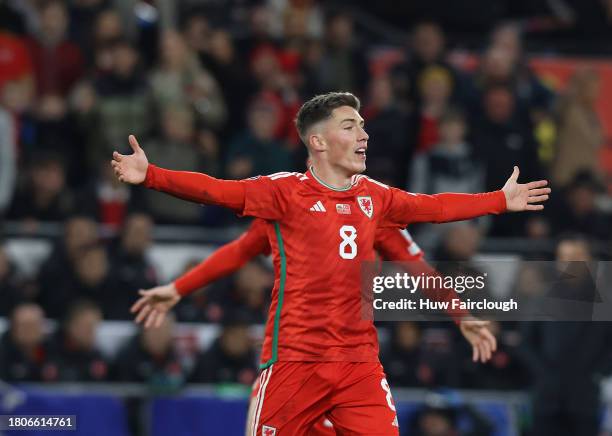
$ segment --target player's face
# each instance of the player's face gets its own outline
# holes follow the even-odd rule
[[[334,109],[332,116],[326,123],[324,134],[325,142],[327,146],[329,164],[341,169],[351,175],[363,172],[366,168],[366,155],[368,136],[364,129],[364,120],[355,109],[349,106],[344,106]]]

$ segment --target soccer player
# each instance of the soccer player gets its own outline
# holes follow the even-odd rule
[[[267,227],[276,275],[263,346],[260,381],[252,435],[303,435],[320,416],[327,415],[339,434],[398,435],[397,419],[390,389],[379,361],[377,336],[373,321],[361,318],[360,263],[374,258],[374,237],[377,228],[403,228],[413,222],[448,222],[511,211],[540,210],[550,191],[545,180],[519,185],[517,166],[501,190],[482,194],[414,194],[390,187],[358,174],[364,171],[368,138],[359,109],[359,100],[351,93],[329,93],[312,98],[301,107],[296,120],[299,135],[307,147],[313,166],[305,173],[282,173],[236,181],[220,180],[204,174],[165,170],[150,164],[134,136],[129,137],[132,155],[113,154],[112,167],[121,181],[159,190],[190,201],[225,206],[242,215],[257,217],[274,222]]]
[[[132,312],[137,314],[136,323],[144,323],[145,327],[158,327],[162,322],[167,312],[179,302],[182,297],[186,296],[216,280],[234,272],[257,255],[270,255],[270,248],[266,228],[267,222],[256,218],[246,231],[237,239],[219,248],[206,259],[170,284],[155,287],[151,289],[140,291],[141,297],[132,307]],[[424,253],[406,230],[388,229],[376,230],[375,249],[386,260],[413,262],[413,272],[435,273],[434,269],[424,260]],[[496,346],[495,338],[486,327],[486,322],[464,318],[458,320],[462,332],[473,348],[473,357],[475,361],[480,358],[483,362],[489,359]],[[331,422],[326,418],[316,421],[308,434],[316,436],[336,435]],[[254,413],[255,397],[260,383],[255,382],[249,410],[249,418]],[[247,418],[247,436],[249,425],[251,420]],[[432,298],[440,298],[440,295],[433,295]]]

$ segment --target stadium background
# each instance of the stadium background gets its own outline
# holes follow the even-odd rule
[[[291,122],[302,101],[328,90],[349,90],[360,96],[369,136],[368,176],[417,192],[498,190],[517,164],[523,178],[547,177],[555,191],[544,213],[507,216],[462,225],[409,228],[431,260],[512,259],[554,260],[559,239],[571,234],[587,239],[594,257],[609,260],[612,193],[612,2],[608,0],[469,1],[436,0],[403,2],[287,0],[251,1],[0,0],[0,312],[3,335],[0,351],[0,411],[79,414],[79,434],[241,434],[249,387],[256,374],[257,354],[273,275],[265,258],[249,264],[237,274],[180,303],[174,322],[142,336],[127,313],[138,289],[166,283],[239,234],[247,223],[220,209],[189,204],[160,194],[117,184],[108,166],[113,148],[126,153],[128,134],[136,134],[152,162],[168,168],[198,171],[225,178],[240,178],[286,170],[303,171],[306,157]],[[541,375],[532,368],[537,354],[517,324],[494,324],[500,346],[489,365],[474,365],[466,342],[451,323],[400,323],[380,325],[382,357],[398,407],[403,435],[432,435],[441,426],[468,435],[528,435],[533,415],[530,393]],[[589,376],[604,375],[612,365],[612,355],[599,367],[581,368]],[[612,433],[604,394],[600,416],[602,432]],[[582,337],[561,341],[565,355],[579,349]],[[518,291],[521,277],[504,284],[508,292]],[[557,362],[543,362],[544,369],[558,375]],[[22,303],[39,304],[44,313]]]

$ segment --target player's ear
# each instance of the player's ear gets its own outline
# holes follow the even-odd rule
[[[309,136],[309,143],[311,150],[319,152],[324,151],[327,149],[326,144],[324,139],[321,134],[314,133]]]

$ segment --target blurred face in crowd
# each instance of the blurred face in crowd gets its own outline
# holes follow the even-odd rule
[[[595,210],[595,205],[596,193],[590,186],[575,186],[570,189],[567,198],[569,205],[574,215],[578,217],[583,217],[591,213]]]
[[[493,32],[491,46],[502,50],[513,64],[518,61],[522,50],[521,33],[517,26],[511,25],[504,25],[499,27]]]
[[[128,217],[125,224],[122,240],[122,248],[128,253],[134,255],[142,255],[151,244],[152,221],[149,216],[142,214],[136,214]]]
[[[111,9],[109,9],[100,13],[97,18],[94,29],[95,40],[98,44],[110,41],[120,37],[123,33],[121,19],[118,13]]]
[[[279,121],[277,110],[272,104],[268,104],[261,102],[257,102],[250,107],[247,117],[248,117],[248,124],[251,131],[256,138],[263,141],[273,140]]]
[[[64,243],[69,255],[72,259],[75,259],[83,248],[91,245],[97,241],[98,237],[98,232],[96,223],[92,219],[81,217],[74,217],[65,223]]]
[[[85,350],[90,350],[95,348],[96,331],[102,319],[102,315],[99,310],[91,308],[85,308],[70,319],[67,326],[67,333],[70,340],[79,348]]]
[[[585,241],[579,240],[563,240],[558,245],[556,251],[556,257],[558,262],[574,262],[581,261],[586,262],[592,259],[589,247]]]
[[[328,33],[328,41],[334,46],[340,48],[346,48],[351,45],[353,37],[353,20],[347,15],[336,15],[328,24],[327,35]]]
[[[194,15],[188,19],[184,33],[185,40],[191,49],[197,52],[202,52],[208,50],[210,39],[210,26],[208,21],[203,15]]]
[[[365,171],[366,167],[366,153],[361,151],[367,148],[368,135],[364,129],[364,121],[357,110],[350,106],[342,106],[333,110],[331,117],[312,126],[309,135],[309,150],[315,164],[315,158],[320,158],[326,160],[328,165],[350,176]]]
[[[15,114],[21,114],[29,109],[34,99],[34,82],[31,76],[25,76],[18,79],[7,81],[0,87],[0,104],[6,109]]]
[[[444,104],[448,101],[451,95],[453,86],[452,82],[452,78],[447,70],[441,67],[431,67],[424,70],[419,80],[419,90],[424,103],[435,104],[437,105]]]
[[[210,41],[210,51],[212,55],[216,59],[222,63],[229,63],[233,60],[234,56],[234,48],[231,37],[229,33],[223,30],[216,30],[211,34]]]
[[[37,114],[39,119],[47,121],[54,121],[61,120],[66,115],[67,107],[67,103],[65,99],[58,95],[48,95],[42,96],[38,102],[37,107]]]
[[[303,38],[307,36],[308,30],[308,11],[301,8],[286,8],[284,16],[284,30],[283,34],[286,39],[297,38]]]
[[[251,348],[251,339],[250,339],[247,326],[239,325],[233,326],[225,327],[221,335],[221,346],[225,353],[231,357],[240,358],[248,354]]]
[[[456,225],[447,232],[444,240],[446,249],[451,256],[453,260],[459,260],[466,261],[472,258],[477,252],[480,241],[480,235],[478,229],[472,225]]]
[[[113,69],[115,73],[122,77],[129,77],[134,73],[139,59],[138,54],[133,47],[126,43],[120,43],[113,48]]]
[[[77,258],[75,262],[75,268],[77,275],[81,282],[87,286],[92,287],[101,284],[106,277],[108,272],[108,258],[105,250],[101,247],[96,247],[94,248],[88,249]]]
[[[488,80],[501,82],[509,80],[513,74],[515,65],[512,56],[504,49],[495,47],[488,50],[485,55],[483,61],[482,70],[484,75]]]
[[[145,329],[142,332],[142,341],[144,349],[154,356],[162,356],[167,354],[171,350],[174,330],[174,319],[172,314],[168,314],[160,327]]]
[[[400,322],[396,324],[396,345],[400,348],[406,350],[410,350],[418,348],[420,340],[420,332],[418,327],[415,323],[411,322]]]
[[[465,135],[466,131],[466,126],[462,119],[457,118],[441,121],[440,128],[440,135],[442,143],[448,145],[454,145],[461,144],[464,140]]]
[[[34,192],[38,195],[46,197],[54,197],[60,194],[64,188],[65,184],[65,175],[63,165],[57,161],[49,160],[50,161],[43,162],[35,166],[32,171],[32,183]]]
[[[514,113],[515,105],[515,99],[513,94],[507,88],[498,87],[487,91],[484,97],[484,106],[488,119],[494,122],[502,124],[510,121]]]
[[[371,103],[375,108],[379,109],[383,109],[389,107],[393,102],[393,90],[391,82],[388,76],[383,75],[376,78],[372,80],[370,87],[370,93]]]
[[[178,69],[182,69],[185,65],[188,58],[188,49],[181,35],[175,31],[166,31],[162,34],[160,48],[162,62],[166,68],[173,70]]]
[[[11,318],[11,323],[10,330],[13,341],[22,349],[31,349],[42,343],[44,336],[44,315],[42,310],[37,304],[22,304],[15,308]]]
[[[192,141],[194,133],[194,119],[193,114],[189,107],[177,106],[169,106],[163,111],[162,118],[162,125],[165,137],[172,142],[183,143],[188,143]]]
[[[588,107],[592,107],[596,102],[599,97],[600,85],[600,76],[594,69],[586,68],[577,71],[570,80],[569,85],[568,92],[573,94],[578,101]]]
[[[40,17],[40,27],[42,39],[42,43],[52,45],[59,43],[65,39],[68,21],[67,11],[61,2],[56,1],[49,4],[41,10]]]
[[[420,419],[420,426],[421,434],[425,436],[454,436],[456,433],[447,417],[440,413],[434,411],[426,414]]]
[[[438,60],[442,56],[444,48],[444,37],[440,28],[436,25],[432,23],[424,23],[417,26],[414,31],[412,42],[413,50],[420,60],[426,63],[430,63]]]

